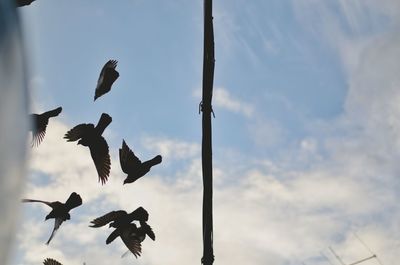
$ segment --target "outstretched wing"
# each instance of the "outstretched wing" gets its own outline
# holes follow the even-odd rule
[[[81,138],[89,131],[94,129],[94,125],[92,124],[79,124],[70,130],[65,134],[64,139],[67,139],[68,142],[75,141],[79,140]]]
[[[91,143],[89,146],[91,155],[96,167],[98,173],[99,179],[103,185],[104,184],[105,184],[108,179],[109,173],[110,173],[111,163],[108,144],[104,138],[100,136],[101,137],[98,137],[96,141]]]
[[[32,147],[37,147],[43,140],[45,136],[46,132],[46,128],[48,123],[48,119],[43,119],[42,115],[36,114],[30,114],[30,119],[32,123],[32,129],[31,127],[32,135],[32,144],[31,142]]]
[[[134,236],[133,236],[128,233],[123,233],[121,236],[121,238],[124,243],[129,250],[136,258],[139,256],[141,256],[141,244],[139,240]]]
[[[135,220],[142,222],[144,222],[148,221],[149,214],[148,213],[143,207],[138,207],[138,208],[129,214],[129,223],[130,223]]]
[[[112,85],[119,76],[119,74],[115,69],[117,65],[118,62],[115,60],[109,60],[103,67],[100,74],[96,88],[95,93],[94,100],[95,100],[99,97],[110,91]]]
[[[40,200],[28,199],[23,199],[20,201],[24,203],[29,202],[38,202],[43,203],[49,206],[49,207],[53,207],[52,206],[51,204],[53,203],[49,202]]]
[[[69,197],[66,202],[65,204],[68,209],[70,210],[81,205],[82,205],[82,200],[80,196],[80,195],[75,192],[73,192]]]
[[[46,265],[62,265],[61,263],[53,259],[49,258],[48,258],[44,260],[43,264]]]
[[[54,227],[50,237],[46,243],[46,245],[49,245],[50,242],[59,228],[62,223],[63,223],[63,219],[61,218],[56,218],[55,221]]]
[[[119,153],[121,168],[124,173],[129,174],[133,171],[137,170],[137,169],[141,164],[141,162],[138,157],[136,157],[132,150],[128,147],[124,140],[123,140],[122,144],[122,148],[119,149]]]
[[[118,218],[127,214],[126,211],[120,210],[118,211],[113,211],[106,214],[91,221],[92,225],[90,225],[90,227],[97,228],[97,227],[101,227],[117,219]]]

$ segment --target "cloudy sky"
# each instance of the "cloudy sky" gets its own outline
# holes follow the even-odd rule
[[[214,240],[215,264],[340,265],[329,250],[331,246],[347,265],[372,255],[368,248],[380,258],[367,261],[362,265],[395,265],[400,251],[400,99],[400,4],[398,0],[220,0],[214,2],[214,17],[216,60],[213,105],[216,117],[213,121],[214,194]],[[43,143],[30,151],[29,170],[23,198],[64,201],[73,190],[81,194],[84,204],[71,212],[72,219],[64,223],[49,246],[45,245],[53,226],[52,220],[43,221],[49,210],[45,205],[23,204],[20,224],[11,261],[12,265],[38,265],[48,256],[67,264],[124,264],[169,265],[199,263],[202,255],[201,236],[201,117],[198,113],[201,92],[203,13],[202,1],[173,0],[67,1],[38,0],[31,5],[19,9],[29,59],[31,112],[39,112],[62,106],[63,110],[59,117],[51,120]],[[134,210],[141,205],[150,212],[149,222],[156,235],[156,241],[144,240],[142,257],[136,260],[132,255],[121,260],[125,247],[119,238],[109,245],[104,243],[111,230],[87,228],[91,219],[113,210]],[[106,185],[100,186],[88,149],[61,139],[66,131],[80,123],[96,123],[103,111],[114,119],[105,132],[112,156],[111,176]],[[122,186],[124,175],[118,162],[118,151],[123,138],[143,161],[161,153],[163,162],[134,184]],[[109,58],[118,60],[119,77],[110,93],[93,102],[94,91],[100,69]]]

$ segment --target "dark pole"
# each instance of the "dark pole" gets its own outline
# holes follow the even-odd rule
[[[214,260],[213,247],[213,228],[212,205],[212,142],[211,125],[212,103],[211,105],[212,98],[214,71],[215,60],[214,57],[214,38],[212,16],[212,0],[204,0],[204,44],[203,67],[203,80],[202,89],[203,89],[201,106],[202,116],[202,164],[203,184],[204,188],[203,193],[203,225],[202,229],[203,233],[203,256],[201,262],[205,265],[212,265]]]

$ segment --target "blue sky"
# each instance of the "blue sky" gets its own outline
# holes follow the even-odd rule
[[[213,104],[216,117],[213,121],[214,172],[215,178],[215,241],[216,263],[289,264],[325,265],[330,263],[320,253],[324,253],[332,264],[338,264],[327,248],[332,245],[348,264],[369,254],[356,238],[354,232],[364,239],[385,265],[394,263],[400,244],[398,199],[400,146],[399,69],[400,5],[394,0],[265,1],[223,0],[214,2],[215,49],[216,57]],[[53,224],[43,221],[47,208],[24,204],[22,228],[17,237],[12,264],[38,264],[46,257],[53,257],[67,264],[131,264],[179,264],[201,261],[201,166],[200,161],[201,117],[198,113],[202,75],[203,1],[134,1],[60,1],[38,0],[30,6],[19,9],[29,58],[31,102],[32,111],[39,112],[62,105],[63,113],[50,122],[44,143],[30,153],[31,160],[25,197],[63,201],[73,190],[81,194],[85,204],[72,212],[72,220],[63,225],[50,246],[44,245]],[[157,237],[156,242],[144,242],[142,258],[135,262],[133,256],[120,260],[124,248],[122,241],[105,246],[108,229],[90,231],[86,224],[95,217],[112,210],[121,209],[130,211],[141,205],[150,211],[150,220]],[[102,188],[96,181],[95,171],[88,150],[63,141],[62,135],[77,123],[96,123],[103,111],[109,113],[114,119],[105,134],[111,150],[112,166],[110,181]],[[164,162],[152,170],[146,177],[127,187],[122,187],[123,177],[116,154],[123,138],[143,160],[160,153]],[[94,91],[101,68],[108,59],[117,59],[120,76],[109,93],[93,102]],[[365,265],[378,264],[376,260],[369,260]]]

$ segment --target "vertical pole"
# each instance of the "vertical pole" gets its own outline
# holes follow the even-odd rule
[[[212,0],[204,0],[204,44],[203,67],[203,78],[202,89],[203,89],[201,106],[202,116],[202,161],[203,187],[203,210],[202,208],[203,224],[202,228],[203,236],[203,256],[201,260],[202,264],[207,265],[212,265],[214,260],[213,247],[213,228],[212,205],[212,139],[211,114],[213,113],[211,104],[212,98],[214,71],[215,60],[214,57],[214,38],[212,16]]]

